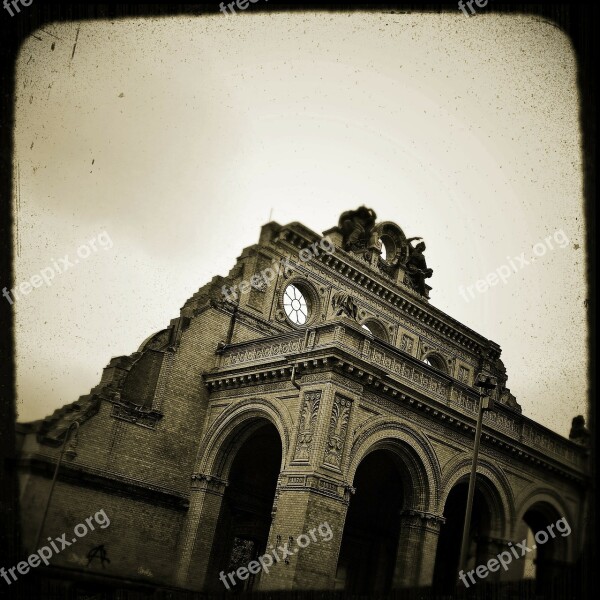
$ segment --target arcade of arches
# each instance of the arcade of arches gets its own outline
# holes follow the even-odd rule
[[[206,515],[198,520],[199,531],[214,531],[204,575],[196,582],[206,589],[222,590],[218,577],[220,572],[231,572],[247,565],[285,538],[291,540],[289,523],[295,523],[294,534],[302,533],[327,518],[333,527],[334,537],[331,542],[311,545],[292,559],[296,564],[277,565],[267,574],[260,572],[238,583],[235,591],[302,587],[308,573],[322,587],[361,594],[384,593],[401,587],[430,586],[441,594],[450,593],[457,585],[458,564],[467,491],[467,475],[442,477],[447,487],[435,489],[435,480],[406,441],[389,438],[378,439],[359,461],[344,500],[323,497],[317,485],[310,491],[284,483],[289,466],[284,461],[289,454],[275,426],[266,417],[247,421],[230,436],[222,452],[216,454],[215,465],[220,465],[219,480],[226,483],[218,490],[207,487],[202,491],[219,500]],[[467,568],[474,569],[507,548],[508,542],[528,539],[531,548],[532,533],[546,528],[569,512],[551,495],[522,503],[520,519],[515,516],[516,502],[509,508],[503,481],[487,467],[479,476],[474,498]],[[539,590],[547,589],[572,560],[572,548],[567,537],[557,536],[520,561],[515,561],[508,570],[490,574],[489,580],[537,579]],[[430,489],[418,489],[425,483]]]

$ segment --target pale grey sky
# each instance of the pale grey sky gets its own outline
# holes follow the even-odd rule
[[[226,274],[244,247],[253,244],[269,215],[281,224],[299,220],[317,232],[336,225],[340,213],[366,203],[381,219],[397,222],[407,235],[425,237],[427,262],[433,269],[431,303],[502,346],[509,385],[528,416],[566,436],[573,416],[586,411],[587,370],[581,158],[575,57],[568,38],[556,27],[533,17],[453,14],[399,15],[372,13],[252,14],[252,6],[238,16],[125,20],[48,25],[24,42],[17,65],[15,172],[18,176],[16,283],[21,283],[105,231],[112,241],[55,278],[16,301],[19,421],[41,418],[90,390],[112,356],[132,353],[147,336],[167,325],[187,298],[215,274]],[[559,230],[570,240],[563,249],[558,245],[502,283],[466,301],[459,291],[500,267]]]

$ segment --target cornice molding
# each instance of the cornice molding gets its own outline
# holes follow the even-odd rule
[[[445,400],[428,397],[424,391],[409,388],[406,382],[362,359],[336,346],[299,352],[295,355],[272,357],[267,364],[242,364],[205,374],[204,381],[209,392],[235,390],[240,388],[291,379],[293,365],[297,365],[296,374],[302,386],[302,376],[311,373],[322,373],[325,381],[326,373],[334,372],[360,383],[366,391],[388,399],[392,406],[398,406],[423,415],[430,421],[470,438],[475,435],[476,411],[464,415],[465,408],[451,402],[452,390],[459,389],[476,403],[478,394],[457,381],[450,385],[451,398]],[[567,459],[554,458],[542,449],[531,446],[522,440],[522,433],[512,439],[509,434],[491,427],[490,422],[484,422],[482,439],[487,445],[500,451],[504,455],[523,463],[537,466],[564,478],[582,483],[586,480],[585,465],[577,467]],[[497,413],[518,422],[521,429],[533,422],[498,403]],[[545,432],[535,424],[541,435],[584,455],[580,447],[549,431]],[[363,402],[370,401],[366,396]]]
[[[337,246],[334,254],[320,254],[314,259],[348,280],[351,284],[360,286],[363,290],[387,302],[406,316],[414,319],[435,333],[441,334],[471,351],[495,361],[500,355],[500,347],[496,343],[489,340],[432,306],[411,290],[400,286],[371,269],[366,263],[359,261]],[[319,238],[318,234],[296,224],[281,227],[276,243],[286,242],[296,251],[305,247]]]

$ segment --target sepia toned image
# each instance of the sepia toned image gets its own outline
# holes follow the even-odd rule
[[[595,86],[588,82],[590,31],[580,8],[511,7],[481,0],[426,6],[289,8],[271,0],[240,0],[195,6],[72,8],[49,19],[36,2],[5,2],[2,26],[14,37],[10,134],[7,180],[10,184],[1,303],[7,326],[4,449],[1,593],[17,598],[386,598],[587,598],[594,554],[595,413],[589,401],[594,384],[590,231]]]

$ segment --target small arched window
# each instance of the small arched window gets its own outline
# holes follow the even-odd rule
[[[446,372],[446,367],[444,362],[442,358],[435,354],[428,354],[423,358],[423,362],[428,365],[442,371]]]
[[[388,336],[385,327],[377,320],[373,318],[368,318],[361,323],[361,326],[368,331],[375,337],[383,341],[388,342]]]

